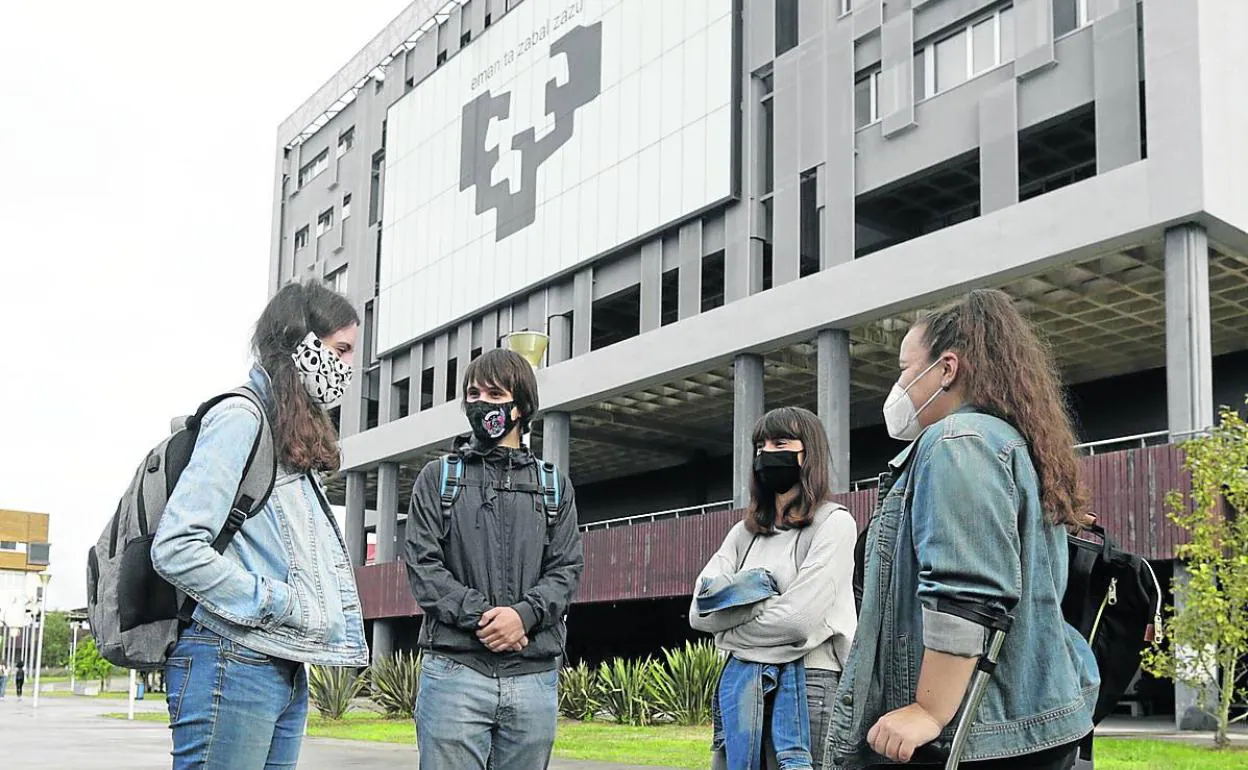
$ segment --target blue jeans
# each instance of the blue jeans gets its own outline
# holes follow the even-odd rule
[[[7,685],[8,675],[0,675],[0,699],[5,699],[5,692]]]
[[[415,716],[420,765],[421,770],[544,770],[549,762],[556,731],[558,670],[520,676],[491,678],[437,653],[426,652],[423,658]]]
[[[779,770],[812,770],[810,723],[805,668],[801,660],[782,665],[752,663],[732,657],[727,661],[719,685],[713,713],[712,751],[722,751],[728,767],[734,770],[759,770],[763,767],[764,748],[773,749]]]
[[[266,656],[234,643],[197,623],[184,630],[166,663],[165,676],[170,724],[173,735],[173,770],[273,770],[296,767],[305,726],[308,707],[307,675],[302,664]]]

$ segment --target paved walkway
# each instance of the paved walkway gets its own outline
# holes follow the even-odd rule
[[[126,701],[65,697],[44,697],[36,713],[29,697],[21,701],[10,697],[0,702],[0,767],[64,770],[167,770],[170,766],[170,738],[167,726],[157,723],[104,719],[101,714],[126,711]],[[415,747],[409,746],[310,738],[305,741],[299,765],[300,770],[345,770],[352,768],[414,769],[417,765]],[[551,765],[552,770],[656,770],[600,763],[554,760]],[[140,702],[135,705],[142,711],[164,711],[164,702]]]

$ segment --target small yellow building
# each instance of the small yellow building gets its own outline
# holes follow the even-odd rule
[[[48,564],[49,514],[0,509],[0,571],[39,572],[44,570]]]

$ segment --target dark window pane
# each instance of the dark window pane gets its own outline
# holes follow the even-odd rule
[[[1053,0],[1054,24],[1054,36],[1058,37],[1071,32],[1079,27],[1078,0]]]
[[[775,8],[776,12],[775,25],[775,52],[778,56],[797,46],[799,35],[798,20],[799,16],[798,7],[798,0],[776,0]]]
[[[762,193],[768,193],[774,189],[774,114],[773,103],[771,99],[767,99],[762,104],[763,119],[761,143],[760,143],[762,174]]]
[[[926,82],[926,49],[921,49],[915,53],[914,60],[914,91],[916,102],[926,98],[928,96]]]
[[[861,128],[872,123],[871,75],[855,82],[854,102],[855,106],[855,128]]]

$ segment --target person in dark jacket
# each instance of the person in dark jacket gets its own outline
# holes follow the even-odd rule
[[[24,688],[26,677],[26,671],[23,661],[18,661],[14,677],[16,695],[19,699],[23,697]]]
[[[544,769],[549,761],[557,719],[556,684],[566,638],[565,613],[578,586],[583,564],[573,487],[564,475],[542,465],[520,441],[539,407],[536,380],[530,363],[514,352],[493,349],[468,364],[463,377],[463,407],[473,434],[449,459],[430,462],[415,481],[406,528],[405,556],[412,592],[425,615],[418,642],[424,653],[415,716],[421,770],[506,768],[510,770]]]

